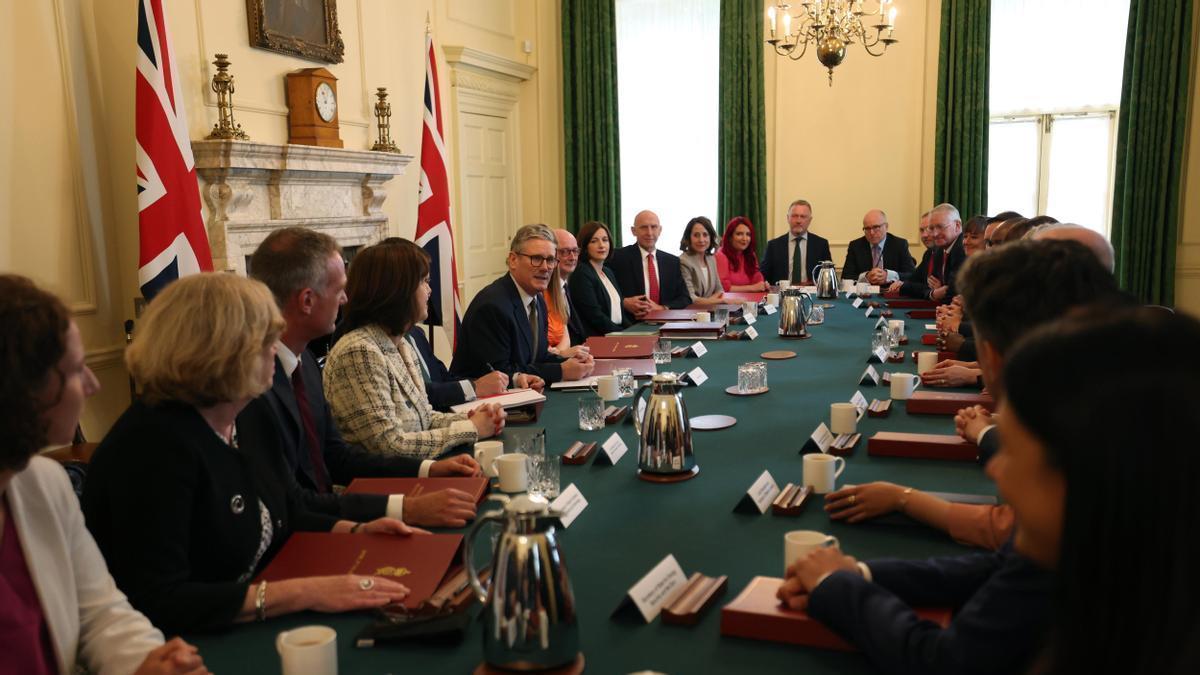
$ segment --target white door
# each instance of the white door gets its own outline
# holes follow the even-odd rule
[[[507,271],[506,260],[510,240],[518,227],[514,148],[514,125],[511,117],[459,110],[459,135],[462,214],[461,218],[462,248],[462,301],[465,308],[477,292]]]

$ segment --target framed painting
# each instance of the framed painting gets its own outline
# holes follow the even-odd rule
[[[343,61],[344,45],[338,28],[336,0],[246,0],[249,32],[251,46],[296,56],[315,61],[327,63],[339,63]]]

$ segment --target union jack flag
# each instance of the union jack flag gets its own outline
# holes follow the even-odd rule
[[[422,138],[420,190],[415,238],[415,242],[429,254],[431,260],[430,281],[431,291],[428,324],[450,327],[452,345],[456,345],[462,311],[457,290],[457,277],[451,221],[449,187],[441,110],[434,49],[431,35],[426,35],[427,64],[424,94],[424,122]],[[447,323],[444,318],[452,314],[453,320]]]
[[[148,300],[171,281],[183,276],[213,269],[210,249],[202,218],[200,198],[180,84],[174,61],[170,52],[167,28],[161,0],[139,0],[138,15],[136,82],[136,156],[140,245],[138,278],[143,295]]]

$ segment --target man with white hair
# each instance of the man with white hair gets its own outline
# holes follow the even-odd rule
[[[943,303],[949,303],[956,294],[954,286],[954,277],[966,259],[966,253],[963,247],[961,217],[957,208],[948,202],[935,206],[930,213],[930,230],[934,238],[935,250],[932,265],[933,270],[927,279],[928,299]]]

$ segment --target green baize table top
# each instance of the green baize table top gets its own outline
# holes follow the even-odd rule
[[[857,383],[866,366],[875,318],[867,319],[842,296],[807,340],[787,340],[777,337],[778,314],[758,317],[756,341],[704,341],[709,353],[700,358],[679,359],[658,369],[683,373],[699,365],[710,378],[703,385],[683,390],[689,416],[719,413],[735,416],[738,424],[718,432],[693,431],[695,457],[701,470],[697,478],[677,484],[652,484],[636,478],[638,437],[630,423],[587,433],[577,428],[577,400],[583,393],[551,391],[537,425],[546,427],[547,454],[560,455],[576,440],[602,442],[616,430],[630,449],[613,467],[562,465],[562,488],[574,483],[590,504],[558,538],[577,602],[581,645],[590,673],[627,673],[646,669],[668,673],[743,673],[754,672],[867,673],[875,671],[864,656],[719,635],[720,611],[756,575],[783,576],[783,533],[798,529],[820,530],[837,537],[844,551],[863,561],[884,557],[915,558],[959,554],[967,550],[940,533],[925,528],[833,523],[823,511],[823,500],[815,495],[798,518],[733,513],[734,506],[764,469],[781,485],[802,480],[801,446],[820,423],[828,424],[829,403],[848,400],[859,389],[868,399],[889,397],[887,385],[861,387]],[[199,647],[209,669],[216,673],[279,673],[281,665],[273,643],[278,632],[302,625],[323,624],[338,630],[339,673],[469,673],[482,659],[482,622],[476,618],[463,642],[455,647],[414,643],[356,649],[353,638],[370,621],[366,613],[335,615],[303,613],[256,624],[242,624],[224,633],[184,636]],[[936,491],[995,495],[994,486],[975,463],[867,457],[867,438],[877,430],[953,434],[952,417],[909,415],[897,401],[889,418],[862,417],[857,428],[863,435],[837,485],[884,480]],[[728,590],[694,627],[630,623],[609,618],[627,590],[667,554],[674,554],[685,574],[728,575]],[[798,352],[795,359],[767,362],[769,393],[737,398],[723,391],[737,382],[737,366],[779,348]],[[919,349],[925,322],[896,309],[894,318],[905,318],[910,350]],[[909,358],[904,364],[875,364],[878,371],[916,372]],[[478,548],[487,548],[488,536],[481,532]],[[496,502],[484,502],[480,511],[497,508]]]

